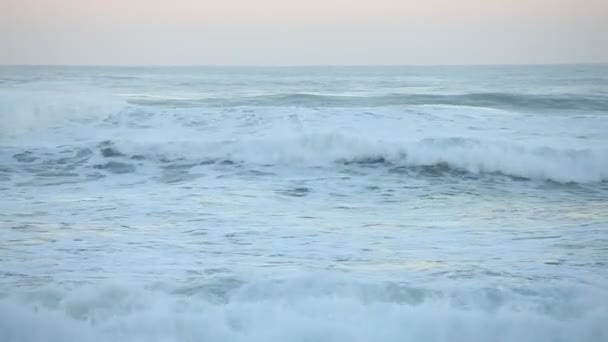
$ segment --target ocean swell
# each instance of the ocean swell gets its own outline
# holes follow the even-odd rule
[[[392,94],[371,96],[311,94],[301,93],[286,93],[245,97],[225,98],[190,98],[180,99],[176,98],[132,99],[128,102],[136,105],[169,107],[170,108],[188,108],[206,106],[232,107],[241,106],[286,107],[369,107],[407,105],[443,105],[477,107],[527,111],[553,111],[566,110],[589,111],[608,111],[608,97],[599,95],[542,94],[490,93],[440,94]]]

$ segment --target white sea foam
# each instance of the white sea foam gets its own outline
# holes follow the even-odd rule
[[[49,288],[11,294],[0,299],[0,339],[7,342],[78,341],[365,341],[518,341],[601,341],[608,337],[608,329],[604,323],[608,319],[607,294],[578,287],[567,289],[547,288],[535,290],[496,288],[477,288],[442,290],[425,289],[390,283],[372,283],[339,281],[309,278],[276,282],[266,281],[234,286],[218,283],[215,287],[203,286],[171,292],[118,285],[81,287],[70,291]]]

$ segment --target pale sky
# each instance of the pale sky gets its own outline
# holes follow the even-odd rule
[[[320,0],[12,0],[0,0],[0,64],[125,65],[303,65],[463,64],[578,63],[608,62],[608,0]]]

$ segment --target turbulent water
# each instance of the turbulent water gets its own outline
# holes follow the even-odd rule
[[[0,67],[0,342],[66,341],[470,341],[608,341],[608,65],[586,66],[225,68],[118,68]]]

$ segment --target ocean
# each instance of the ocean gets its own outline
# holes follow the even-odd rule
[[[425,341],[608,342],[608,65],[557,65],[549,66],[225,67],[0,67],[0,342],[159,341],[304,341],[308,342]]]

